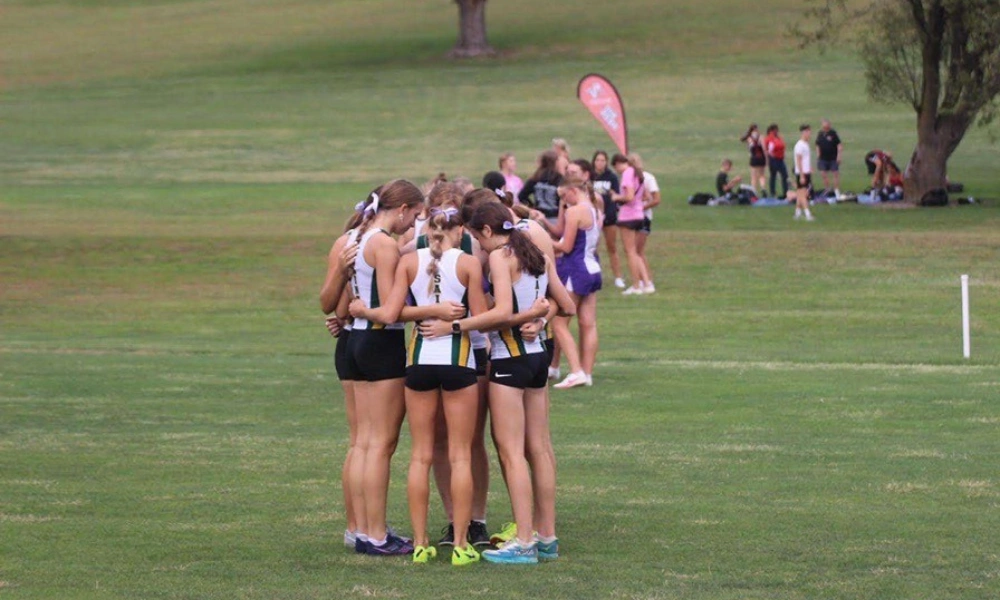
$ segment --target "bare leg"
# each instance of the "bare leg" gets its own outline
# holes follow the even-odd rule
[[[439,399],[439,390],[419,392],[408,388],[405,391],[407,412],[412,444],[407,483],[407,495],[413,534],[414,545],[425,546],[429,545],[427,529],[429,486],[429,473],[434,454],[435,436],[435,423]]]
[[[651,275],[652,272],[649,266],[648,260],[646,256],[645,250],[649,235],[639,232],[636,238],[637,251],[642,259],[648,278],[647,283],[652,284],[653,283]]]
[[[616,279],[620,279],[622,276],[621,264],[617,252],[617,245],[618,229],[617,225],[603,227],[603,232],[610,264],[613,274]]]
[[[395,450],[405,410],[403,395],[404,377],[373,382],[355,382],[358,406],[365,405],[370,428],[370,437],[364,461],[364,495],[367,518],[368,536],[373,540],[383,540],[386,536],[386,508],[391,458]]]
[[[480,376],[478,380],[478,407],[476,421],[476,430],[472,445],[472,466],[473,488],[472,518],[477,520],[486,521],[489,485],[489,459],[485,444],[485,431],[488,412],[488,390],[489,382],[487,376]]]
[[[534,496],[534,528],[541,537],[555,536],[555,527],[556,463],[550,435],[549,420],[549,397],[547,388],[525,390],[525,398],[524,402],[526,449],[531,470],[532,488]]]
[[[582,365],[584,372],[589,375],[593,374],[598,348],[598,332],[596,314],[597,294],[590,294],[577,300],[577,316],[579,325]]]
[[[349,427],[349,447],[346,455],[341,474],[344,507],[348,531],[358,532],[359,518],[356,514],[351,483],[352,462],[361,454],[357,449],[358,427],[355,405],[353,381],[342,381],[341,386],[344,392],[345,404]],[[360,505],[356,508],[360,509],[364,505]]]
[[[371,406],[360,400],[363,393],[358,388],[359,382],[355,382],[354,390],[356,427],[357,431],[355,444],[350,456],[350,471],[349,476],[356,531],[363,534],[368,534],[369,530],[364,490],[365,474],[365,465],[371,434]]]
[[[645,266],[641,258],[638,254],[636,243],[636,239],[639,234],[635,231],[624,227],[619,227],[624,248],[627,256],[629,269],[632,280],[632,284],[638,286],[642,282],[648,281],[648,275],[645,271]]]
[[[450,465],[448,458],[448,433],[443,410],[438,410],[436,415],[434,435],[433,454],[433,471],[435,482],[445,514],[449,522],[452,522],[452,501],[450,493],[451,480]]]
[[[443,391],[444,412],[447,422],[449,459],[451,467],[451,495],[453,502],[455,543],[455,547],[464,547],[472,515],[473,493],[472,445],[477,427],[478,399],[478,386],[474,385],[453,392]]]
[[[570,317],[565,317],[555,316],[552,322],[556,339],[557,347],[562,349],[565,355],[570,368],[570,373],[575,373],[581,371],[581,364],[578,346],[575,341],[569,326]]]
[[[526,391],[490,382],[489,402],[494,436],[503,466],[519,540],[528,544],[532,539],[533,503],[532,480],[525,454],[525,417],[523,396]]]

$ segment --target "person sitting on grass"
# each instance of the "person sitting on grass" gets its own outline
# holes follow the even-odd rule
[[[727,179],[734,163],[729,159],[724,159],[721,164],[719,172],[716,178],[716,188],[718,197],[731,199],[733,190],[738,188],[742,180],[741,176],[737,175],[731,180]]]

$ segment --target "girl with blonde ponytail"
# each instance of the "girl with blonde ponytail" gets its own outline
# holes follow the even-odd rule
[[[437,555],[437,548],[430,542],[427,529],[429,484],[429,473],[433,459],[438,405],[442,405],[446,424],[455,543],[451,558],[452,565],[460,566],[478,562],[479,554],[473,545],[466,542],[468,525],[472,520],[473,487],[472,452],[479,407],[475,357],[468,332],[453,332],[445,336],[433,338],[424,335],[415,327],[407,350],[405,388],[405,401],[412,441],[407,491],[414,536],[414,562],[425,563]],[[457,207],[430,208],[425,229],[428,246],[402,257],[396,270],[392,293],[380,307],[368,307],[356,300],[351,304],[351,313],[356,317],[383,323],[438,318],[447,322],[467,315],[487,312],[481,279],[481,267],[478,260],[459,249],[463,232],[460,212]],[[409,295],[414,306],[403,305]]]

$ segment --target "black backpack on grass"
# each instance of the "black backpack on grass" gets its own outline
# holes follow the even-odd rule
[[[927,207],[936,207],[947,206],[949,203],[949,198],[947,190],[943,188],[938,188],[928,192],[921,198],[920,205]]]

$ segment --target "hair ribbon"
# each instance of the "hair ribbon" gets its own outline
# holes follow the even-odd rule
[[[371,193],[372,201],[364,210],[364,212],[368,212],[375,213],[378,211],[379,205],[379,197],[377,193]]]
[[[436,208],[432,208],[430,212],[431,216],[445,215],[446,221],[450,221],[450,220],[459,213],[458,209],[454,207],[444,208],[446,209]]]
[[[499,198],[504,199],[506,198],[506,195],[502,189],[498,188],[493,190],[495,193]]]

